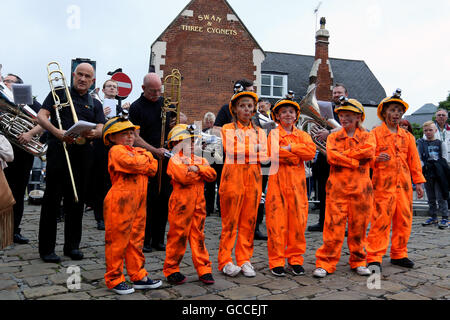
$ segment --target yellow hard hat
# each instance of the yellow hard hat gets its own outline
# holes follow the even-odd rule
[[[168,137],[168,146],[170,150],[172,148],[174,143],[178,141],[180,141],[194,137],[195,138],[201,138],[201,135],[195,134],[195,129],[196,129],[195,125],[179,124],[178,124],[169,132]]]
[[[405,108],[404,112],[406,112],[407,111],[409,107],[408,103],[407,103],[401,99],[401,89],[397,89],[394,93],[392,97],[388,97],[382,100],[378,106],[377,110],[377,114],[380,120],[384,121],[384,118],[382,117],[382,113],[385,106],[392,103],[397,103],[401,105]]]
[[[247,91],[240,91],[242,92],[237,92],[237,93],[233,95],[229,103],[229,110],[232,115],[233,115],[232,109],[232,105],[240,98],[245,96],[250,97],[254,100],[255,104],[254,113],[256,113],[256,107],[258,100],[258,96],[255,92]]]
[[[364,123],[365,117],[365,113],[363,105],[358,101],[355,99],[349,99],[343,96],[340,99],[340,105],[336,107],[334,111],[337,113],[340,111],[345,110],[354,112],[360,114],[362,114],[362,120]]]
[[[279,100],[272,109],[270,115],[273,121],[278,122],[280,121],[276,120],[275,116],[279,111],[282,108],[280,107],[290,106],[295,108],[296,109],[297,117],[296,122],[299,120],[300,116],[300,107],[298,103],[292,100],[286,99],[282,100]]]
[[[106,138],[111,134],[117,133],[128,129],[132,129],[136,130],[140,129],[140,126],[135,126],[132,122],[128,120],[128,113],[126,112],[121,115],[122,116],[115,117],[109,120],[104,126],[102,132],[103,140],[105,145],[108,146],[112,143]]]

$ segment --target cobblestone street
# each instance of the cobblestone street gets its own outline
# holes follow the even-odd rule
[[[217,256],[221,225],[219,216],[211,216],[206,218],[206,242],[213,264],[213,273],[216,283],[208,287],[199,281],[193,266],[189,248],[181,264],[181,270],[188,278],[187,283],[179,286],[173,286],[167,283],[162,272],[165,252],[146,253],[146,266],[152,278],[164,279],[162,287],[156,290],[138,291],[131,295],[119,296],[106,288],[103,277],[105,272],[104,251],[104,231],[97,231],[92,211],[85,212],[83,223],[84,227],[81,248],[85,257],[82,261],[73,261],[62,255],[63,233],[63,223],[58,223],[58,238],[56,252],[63,260],[58,264],[46,264],[39,258],[37,243],[40,206],[26,206],[22,226],[22,234],[31,240],[28,245],[13,245],[0,252],[0,300],[189,300],[294,300],[298,299],[325,300],[441,300],[450,298],[450,263],[449,258],[450,230],[441,230],[436,227],[421,227],[426,216],[415,216],[409,247],[409,256],[417,265],[411,270],[391,265],[388,256],[384,257],[383,270],[380,282],[359,276],[350,270],[348,263],[348,246],[344,244],[343,253],[336,273],[320,280],[312,277],[315,260],[315,252],[322,242],[322,234],[306,232],[307,248],[304,267],[307,275],[296,277],[290,274],[283,278],[276,278],[270,272],[268,265],[266,241],[255,241],[254,256],[252,262],[257,272],[257,276],[253,278],[246,278],[242,275],[232,278],[227,277],[217,270]],[[69,290],[68,279],[78,269],[81,276],[81,285],[79,289]],[[317,214],[310,214],[308,225],[316,224]],[[368,289],[379,284],[378,289]]]

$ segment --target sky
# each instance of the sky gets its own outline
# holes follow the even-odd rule
[[[392,0],[307,0],[249,1],[227,0],[231,6],[263,50],[308,55],[314,55],[316,23],[322,17],[326,17],[330,36],[329,55],[333,58],[364,60],[389,96],[399,87],[403,92],[402,98],[410,104],[409,114],[428,103],[436,104],[446,99],[450,92],[450,0],[412,0],[408,1]],[[190,1],[188,0],[129,0],[125,1],[113,0],[0,0],[2,31],[0,50],[0,62],[3,66],[2,74],[10,73],[19,74],[26,84],[31,84],[38,101],[42,103],[49,91],[47,64],[52,61],[58,61],[69,79],[71,59],[88,58],[97,62],[97,87],[111,77],[106,74],[120,67],[133,81],[133,90],[127,100],[131,102],[140,97],[142,80],[149,68],[150,46]],[[314,10],[320,4],[317,21]]]

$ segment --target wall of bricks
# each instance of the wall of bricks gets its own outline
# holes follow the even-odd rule
[[[328,37],[318,36],[316,38],[316,46],[315,59],[321,59],[321,63],[318,69],[316,83],[317,87],[316,92],[316,96],[318,100],[327,101],[331,101],[332,95],[332,90],[331,88],[333,84],[332,73],[331,75],[330,67],[328,63],[329,59],[328,47],[329,45],[328,41]]]
[[[164,77],[170,73],[173,68],[179,69],[182,75],[181,104],[181,111],[187,115],[189,123],[203,119],[203,115],[210,110],[216,115],[221,106],[228,102],[232,95],[234,81],[241,78],[245,78],[255,81],[255,74],[256,68],[253,61],[253,50],[260,48],[242,24],[238,21],[229,21],[227,17],[234,14],[232,10],[224,0],[197,0],[191,2],[156,41],[167,42],[166,49],[165,64],[158,67],[164,72]],[[188,10],[190,14],[183,14]]]

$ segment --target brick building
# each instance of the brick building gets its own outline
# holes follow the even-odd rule
[[[234,81],[241,78],[253,80],[259,96],[268,98],[273,102],[285,96],[288,90],[293,90],[299,99],[306,94],[308,87],[313,83],[317,84],[316,99],[327,101],[331,99],[332,86],[336,83],[344,83],[349,91],[351,97],[360,101],[366,108],[366,127],[370,128],[379,122],[376,116],[376,106],[387,94],[364,61],[330,58],[328,51],[330,33],[326,28],[326,20],[321,18],[321,27],[316,33],[315,56],[269,52],[263,50],[226,0],[192,0],[188,4],[151,46],[150,70],[156,72],[163,79],[175,68],[180,70],[182,76],[181,109],[188,117],[190,122],[201,120],[206,112],[210,111],[216,114],[222,105],[230,100]]]
[[[179,69],[182,75],[181,110],[188,116],[189,121],[200,120],[206,112],[210,111],[216,114],[220,107],[230,99],[234,81],[241,78],[248,78],[260,84],[261,70],[261,65],[265,57],[262,49],[228,3],[224,0],[192,0],[151,46],[151,53],[150,70],[154,71],[164,79],[174,68]]]

